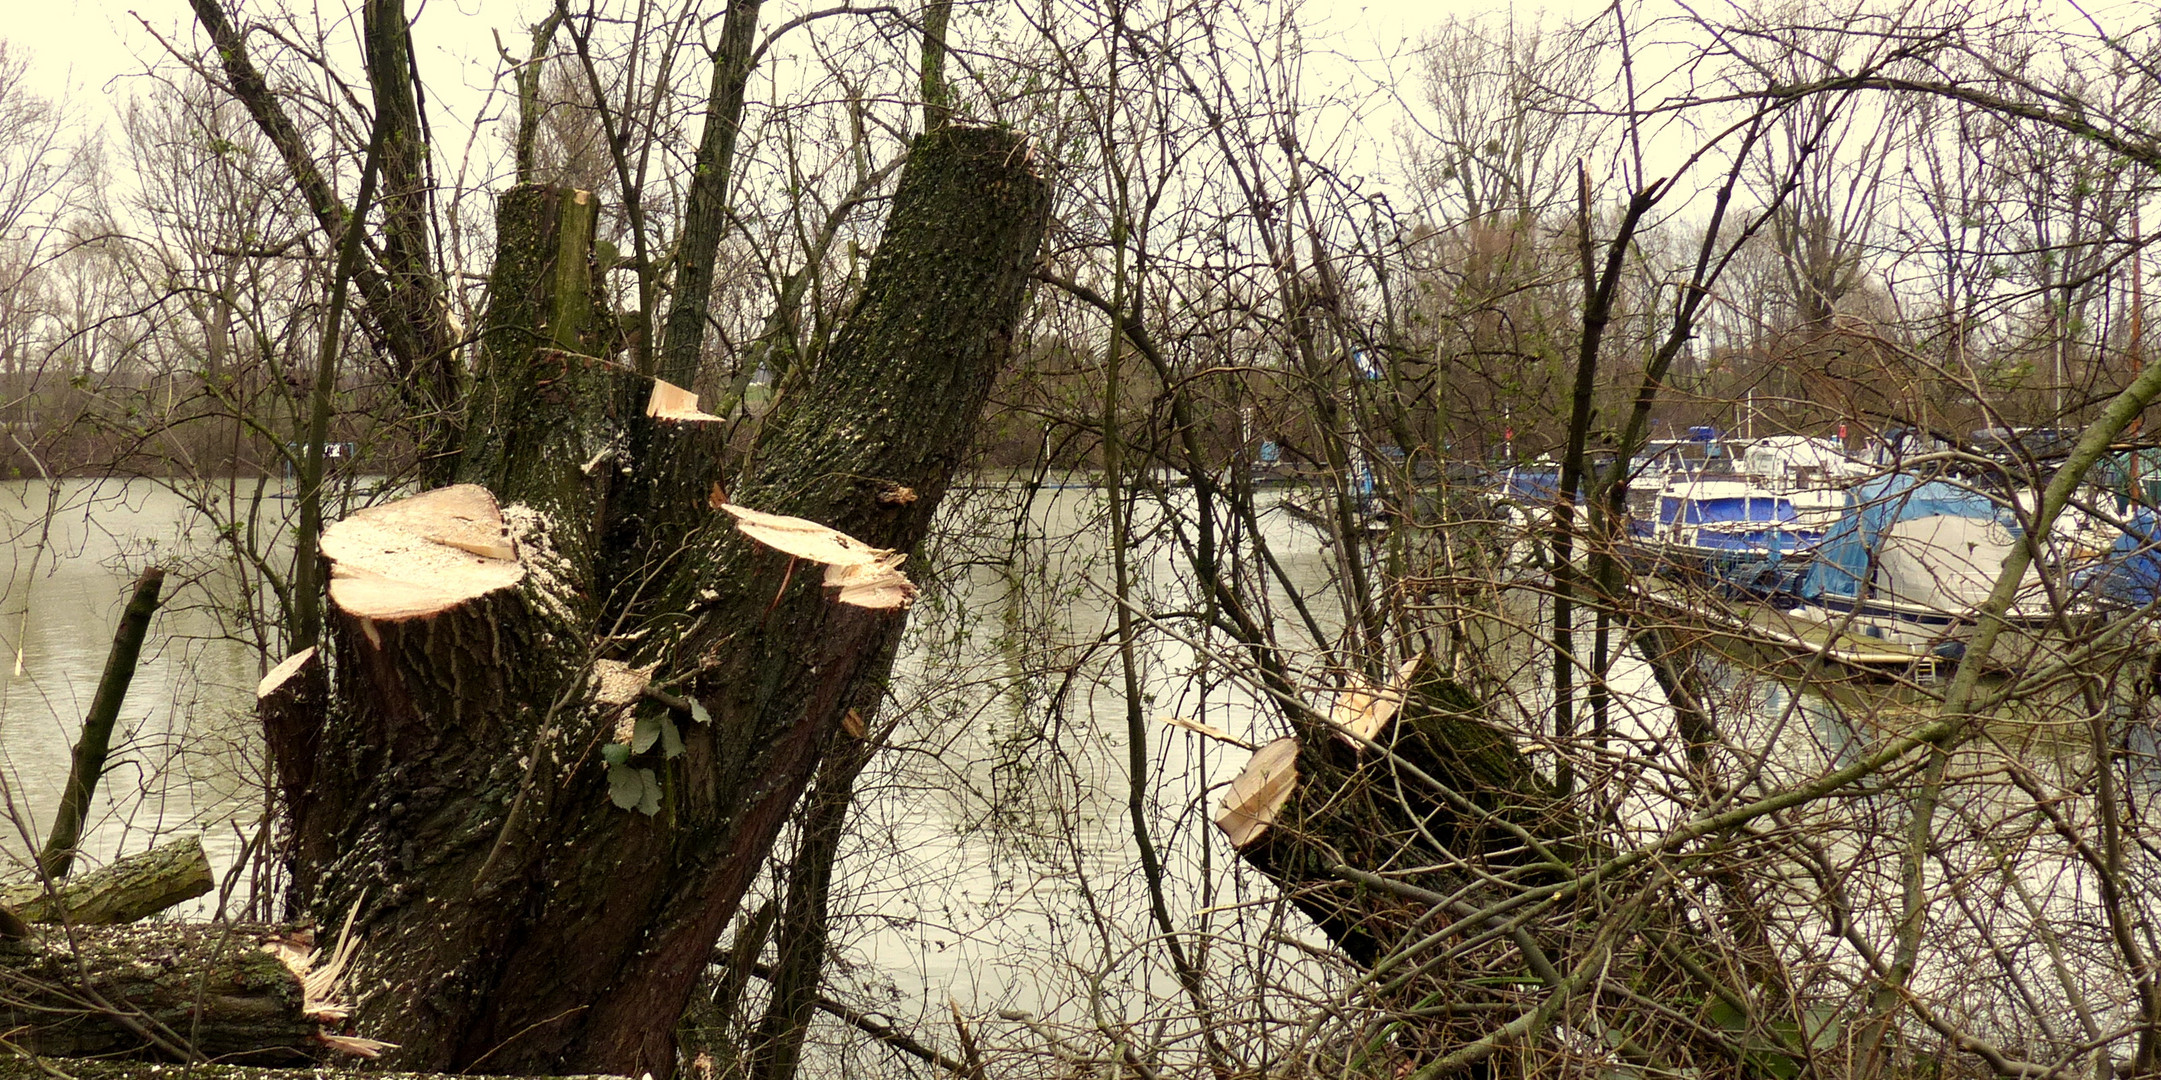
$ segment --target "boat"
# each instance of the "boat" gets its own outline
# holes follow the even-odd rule
[[[1748,596],[1672,574],[1643,578],[1634,590],[1642,600],[1717,636],[1800,660],[1822,657],[1856,670],[1925,680],[1961,658],[2008,555],[2025,539],[2015,496],[1992,490],[1980,481],[1891,473],[1855,484],[1845,492],[1842,514],[1812,547],[1801,572],[1781,571],[1785,592]],[[2148,511],[2124,522],[2112,544],[2093,544],[2094,529],[2072,515],[2062,520],[2042,560],[2056,573],[2060,591],[2052,600],[2037,569],[2029,567],[2004,618],[2008,628],[1988,660],[1991,670],[2019,670],[2051,654],[2060,660],[2078,652],[2082,669],[2095,670],[2155,644],[2140,620],[2117,623],[2125,631],[2101,635],[2094,631],[2161,599],[2161,520]]]
[[[1836,440],[1798,435],[1779,435],[1762,438],[1737,449],[1733,457],[1735,472],[1790,500],[1803,527],[1825,532],[1842,516],[1846,505],[1845,490],[1879,471],[1848,456]]]
[[[1844,514],[1822,540],[1798,592],[1801,602],[1794,614],[1840,627],[1845,635],[1882,643],[1917,644],[1947,658],[1960,655],[1980,604],[1990,595],[2008,554],[2023,541],[2023,530],[2009,499],[1960,481],[1892,473],[1851,487]],[[2038,569],[2029,567],[2005,619],[2013,627],[2040,627],[2059,614],[2043,589]]]
[[[1653,518],[1631,525],[1639,563],[1655,576],[1683,583],[1709,586],[1729,598],[1753,598],[1775,601],[1793,596],[1812,555],[1825,536],[1823,527],[1803,521],[1791,494],[1777,493],[1755,479],[1736,476],[1717,478],[1669,477],[1657,496]]]
[[[1735,471],[1781,491],[1843,486],[1865,478],[1876,470],[1847,456],[1836,440],[1798,435],[1780,435],[1760,438],[1740,448],[1735,458]]]
[[[2161,516],[2148,506],[2132,506],[2123,522],[2120,534],[2103,557],[2082,568],[2073,580],[2076,590],[2098,606],[2140,611],[2150,610],[2161,602]]]
[[[2086,544],[2107,550],[2076,576],[2074,585],[2098,604],[2150,610],[2161,601],[2161,514],[2154,509],[2161,506],[2161,449],[2149,448],[2116,453],[2103,460],[2094,471],[2089,503],[2091,511],[2084,514]]]

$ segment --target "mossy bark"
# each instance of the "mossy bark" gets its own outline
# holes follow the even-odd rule
[[[676,259],[675,292],[665,325],[659,364],[659,377],[688,388],[697,380],[719,246],[728,225],[727,210],[735,147],[741,123],[762,0],[730,0],[716,50],[700,140],[685,201],[684,219]]]
[[[815,519],[885,548],[915,549],[969,444],[993,378],[1006,359],[1050,200],[1021,140],[1001,130],[950,128],[918,140],[856,307],[816,370],[805,373],[739,468],[724,459],[724,424],[650,420],[641,411],[648,382],[570,347],[585,340],[561,305],[584,293],[572,232],[591,233],[565,194],[520,187],[503,196],[498,268],[462,475],[494,489],[517,523],[526,581],[430,618],[367,622],[342,611],[333,617],[334,679],[293,846],[295,897],[327,925],[358,909],[360,1031],[400,1044],[389,1064],[426,1071],[672,1073],[674,1021],[850,707],[871,711],[900,635],[902,615],[835,605],[815,573],[743,538],[714,506],[717,486],[746,506]],[[613,806],[601,749],[614,739],[621,710],[596,703],[588,674],[600,658],[647,666],[670,692],[699,699],[712,722],[677,717],[682,753],[656,745],[627,764],[652,771],[665,792],[655,816]]]
[[[1240,851],[1241,859],[1270,876],[1347,957],[1369,970],[1457,917],[1455,912],[1436,912],[1430,900],[1361,884],[1338,869],[1385,874],[1423,896],[1451,896],[1474,908],[1501,898],[1506,888],[1533,885],[1549,874],[1521,839],[1524,832],[1549,844],[1548,851],[1567,858],[1576,834],[1568,806],[1509,734],[1488,722],[1480,702],[1448,679],[1427,676],[1413,680],[1400,716],[1376,738],[1386,752],[1355,746],[1319,723],[1301,732],[1297,788],[1268,829]],[[1456,965],[1430,971],[1393,998],[1414,1000],[1434,987],[1475,974]]]
[[[141,853],[117,859],[106,866],[56,883],[49,891],[43,882],[29,882],[0,889],[0,902],[31,923],[71,923],[77,925],[100,925],[133,922],[209,892],[216,884],[199,836],[188,836]]]
[[[322,1025],[302,1013],[302,988],[296,976],[258,945],[279,928],[236,924],[200,926],[147,924],[43,931],[26,940],[0,943],[0,980],[8,989],[0,998],[0,1024],[6,1025],[8,1043],[28,1053],[77,1057],[123,1055],[174,1058],[187,1051],[205,1058],[263,1063],[302,1063],[323,1055],[325,1048],[316,1038]]]

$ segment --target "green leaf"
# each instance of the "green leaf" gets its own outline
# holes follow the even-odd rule
[[[1746,1039],[1746,1050],[1743,1057],[1756,1071],[1780,1080],[1790,1080],[1800,1074],[1800,1063],[1785,1054],[1762,1049],[1766,1040]]]
[[[1708,1018],[1722,1029],[1729,1031],[1742,1031],[1748,1028],[1748,1017],[1723,998],[1712,998],[1707,1010]]]
[[[609,766],[621,766],[626,764],[631,754],[630,748],[627,744],[617,743],[609,743],[602,748],[602,758]]]
[[[635,770],[624,764],[610,764],[608,768],[609,796],[615,806],[626,810],[639,807],[644,797],[644,783],[640,774],[650,775],[649,770]]]
[[[633,753],[642,754],[649,750],[659,740],[661,733],[659,718],[644,715],[635,721],[633,739],[630,745]]]
[[[660,716],[659,721],[660,734],[664,757],[668,759],[676,758],[684,753],[684,745],[679,730],[670,717]]]
[[[1828,1005],[1817,1005],[1805,1010],[1813,1034],[1808,1042],[1810,1048],[1819,1051],[1829,1049],[1839,1038],[1842,1025],[1840,1015],[1836,1007]]]
[[[705,707],[693,697],[689,702],[693,721],[703,724],[710,723],[712,719]]]
[[[660,784],[653,770],[641,768],[635,771],[642,782],[642,792],[637,804],[637,810],[649,816],[655,816],[660,809],[662,792]]]

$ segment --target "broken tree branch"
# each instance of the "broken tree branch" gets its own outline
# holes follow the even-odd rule
[[[152,566],[143,572],[121,617],[108,659],[74,751],[70,774],[56,818],[38,860],[42,874],[54,879],[65,877],[71,868],[85,818],[109,751],[112,731],[137,667],[141,646],[158,603],[165,571]]]

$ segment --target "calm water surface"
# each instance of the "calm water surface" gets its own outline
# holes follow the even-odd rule
[[[1002,1008],[1082,1020],[1093,1005],[1140,1022],[1170,987],[1155,949],[1124,799],[1129,785],[1125,693],[1108,640],[1115,624],[1100,491],[993,484],[957,493],[951,511],[996,523],[976,538],[924,556],[926,589],[895,671],[890,748],[864,774],[834,893],[835,981],[901,1018],[940,1022],[949,996],[976,1015]],[[249,711],[262,663],[252,648],[225,635],[213,603],[232,603],[233,582],[216,572],[215,534],[182,498],[143,481],[0,485],[0,525],[11,539],[0,617],[0,858],[19,864],[59,800],[72,745],[133,577],[148,563],[179,567],[145,649],[85,845],[95,861],[143,849],[160,836],[200,831],[220,872],[232,868],[262,819],[261,752]],[[1225,871],[1236,862],[1210,821],[1222,788],[1245,767],[1247,752],[1160,724],[1167,715],[1207,723],[1253,743],[1281,735],[1280,723],[1227,664],[1190,646],[1177,623],[1144,627],[1138,667],[1150,747],[1150,829],[1165,856],[1174,921],[1210,937],[1224,979],[1293,983],[1284,938],[1314,940],[1264,881]],[[1739,705],[1728,712],[1736,744],[1760,755],[1766,782],[1796,781],[1845,759],[1885,727],[1918,721],[1928,707],[1805,694],[1713,663],[1712,676]],[[1312,529],[1270,512],[1265,528],[1284,571],[1331,634],[1333,553]],[[1651,746],[1670,734],[1670,719],[1642,664],[1630,653],[1614,670],[1613,738]],[[1161,521],[1142,516],[1135,588],[1153,610],[1191,609],[1188,581]],[[1517,644],[1524,674],[1507,682],[1522,716],[1546,715],[1542,648],[1532,636]],[[2042,907],[2080,908],[2092,887],[2058,859],[2038,859]],[[1618,809],[1647,836],[1674,821],[1672,802],[1629,795]],[[2035,767],[2076,768],[2077,752],[2020,752]],[[1534,627],[1537,605],[1518,601],[1501,619]]]
[[[197,831],[220,872],[234,865],[243,842],[259,825],[262,808],[259,747],[249,714],[259,667],[253,650],[224,634],[219,617],[207,605],[218,584],[189,576],[191,566],[211,554],[212,534],[178,495],[146,482],[68,480],[0,483],[0,529],[10,539],[0,583],[0,741],[0,858],[16,870],[57,807],[68,774],[71,750],[105,664],[120,613],[141,570],[152,563],[173,568],[129,692],[83,842],[92,863],[143,850],[159,839]],[[213,905],[207,899],[193,913],[207,913]]]

